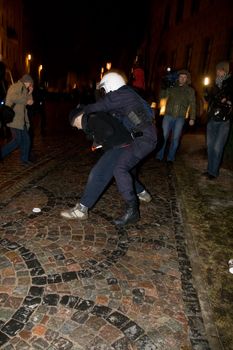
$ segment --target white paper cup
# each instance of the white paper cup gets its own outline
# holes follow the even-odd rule
[[[41,212],[41,209],[40,208],[34,208],[31,210],[35,213],[37,213]]]

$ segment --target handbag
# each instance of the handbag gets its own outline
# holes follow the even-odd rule
[[[3,104],[0,107],[0,120],[2,125],[5,125],[12,122],[14,118],[15,114],[14,108],[15,104],[14,103],[11,107],[7,105]]]

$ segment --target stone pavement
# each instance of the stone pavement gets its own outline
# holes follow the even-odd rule
[[[191,349],[206,350],[210,348],[205,329],[197,291],[193,282],[192,270],[187,250],[186,234],[176,188],[174,169],[166,164],[157,164],[151,156],[145,161],[139,177],[154,197],[150,204],[140,204],[141,220],[135,225],[119,229],[113,225],[113,219],[121,213],[123,203],[117,191],[115,183],[111,185],[91,212],[88,221],[68,221],[60,217],[60,212],[63,208],[72,207],[80,197],[90,169],[99,157],[99,153],[90,152],[88,146],[76,132],[64,129],[63,133],[59,132],[44,139],[37,140],[35,147],[39,159],[33,166],[25,168],[19,165],[17,151],[1,164],[0,191],[0,348],[6,350],[15,349],[84,350],[186,350]],[[36,207],[41,208],[41,213],[35,213],[31,210]]]

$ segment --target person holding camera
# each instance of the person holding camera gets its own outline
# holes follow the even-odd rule
[[[219,171],[225,147],[229,135],[230,125],[233,115],[232,103],[233,105],[233,79],[230,70],[230,65],[228,61],[221,61],[216,66],[216,73],[215,84],[210,88],[205,90],[204,97],[208,104],[207,117],[208,119],[206,133],[207,151],[208,161],[207,170],[202,175],[206,177],[207,179],[212,180],[216,179],[219,175]]]

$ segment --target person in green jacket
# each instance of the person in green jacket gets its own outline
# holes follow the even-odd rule
[[[183,128],[185,122],[185,118],[189,115],[190,116],[189,125],[192,126],[194,125],[196,116],[196,102],[195,93],[194,89],[190,86],[191,82],[191,78],[190,73],[186,70],[180,70],[178,73],[178,80],[174,87],[170,87],[161,93],[161,98],[167,98],[165,113],[162,124],[162,128],[164,140],[163,146],[156,155],[156,159],[163,160],[168,139],[171,132],[171,140],[167,156],[167,161],[172,163],[175,159],[176,154],[180,141],[180,139]]]

